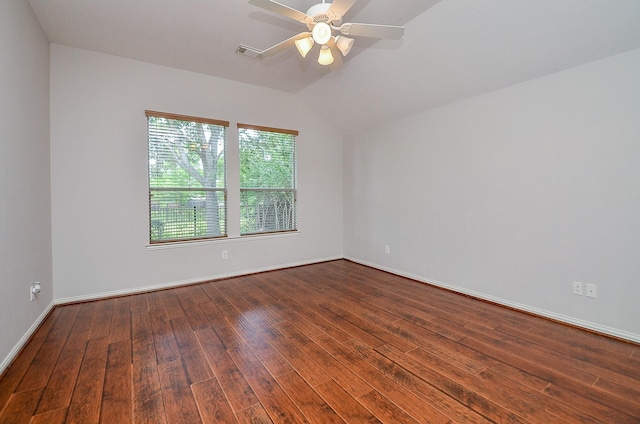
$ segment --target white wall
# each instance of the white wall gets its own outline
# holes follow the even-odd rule
[[[203,75],[57,45],[51,45],[51,139],[52,215],[55,291],[56,301],[167,284],[186,282],[342,256],[342,139],[290,94]],[[146,109],[232,121],[228,134],[228,156],[237,155],[237,122],[298,130],[299,234],[197,244],[165,249],[148,249],[148,205]],[[237,170],[230,159],[229,170],[230,208],[237,210]],[[229,221],[229,234],[238,233],[238,223]],[[221,259],[221,250],[228,250],[229,260]]]
[[[349,138],[345,144],[344,166],[345,256],[363,262],[501,302],[640,341],[640,113],[640,49],[385,124]],[[572,281],[598,284],[598,299],[572,295]],[[384,254],[384,245],[389,245],[391,254]]]
[[[0,4],[0,95],[0,373],[8,363],[51,304],[52,292],[49,153],[49,42],[41,29],[26,0],[2,0]],[[29,299],[29,286],[36,281],[42,282],[42,291],[32,303]]]

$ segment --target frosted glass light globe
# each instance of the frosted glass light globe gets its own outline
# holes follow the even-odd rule
[[[323,45],[327,43],[331,37],[331,27],[327,23],[323,22],[319,22],[314,25],[312,32],[312,35],[315,42],[321,45]]]

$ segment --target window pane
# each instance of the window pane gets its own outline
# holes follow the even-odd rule
[[[241,203],[241,213],[240,222],[242,235],[271,232],[296,230],[296,162],[295,135],[274,131],[265,131],[253,128],[244,128],[239,125],[239,144]]]
[[[296,228],[295,217],[295,191],[291,190],[272,190],[264,191],[250,190],[242,189],[241,194],[241,234],[246,234],[266,232],[272,232],[292,230]]]
[[[239,128],[240,146],[240,188],[295,188],[295,135]]]
[[[224,200],[224,192],[220,191],[151,191],[151,240],[171,240],[217,236],[224,234],[225,213]]]
[[[194,238],[217,237],[226,235],[226,204],[225,187],[226,171],[224,150],[225,146],[225,126],[189,120],[171,119],[161,116],[148,115],[150,214],[150,241],[155,242]]]

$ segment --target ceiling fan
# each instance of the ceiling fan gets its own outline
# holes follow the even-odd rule
[[[343,23],[343,17],[358,0],[335,0],[331,3],[322,2],[312,6],[304,13],[273,0],[248,0],[248,3],[300,22],[307,26],[308,31],[300,33],[280,43],[265,50],[261,50],[241,44],[235,52],[260,59],[273,56],[295,45],[301,55],[305,57],[315,44],[321,45],[318,61],[320,65],[331,65],[337,56],[341,63],[341,58],[336,49],[344,56],[348,54],[355,40],[346,36],[359,36],[386,39],[400,39],[404,34],[405,27],[385,25],[357,23]],[[340,34],[334,36],[334,31]]]

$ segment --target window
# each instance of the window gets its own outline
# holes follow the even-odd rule
[[[238,124],[240,184],[240,233],[244,235],[296,230],[296,141],[297,131],[269,128],[243,124]]]
[[[150,242],[153,243],[221,237],[226,236],[227,229],[226,204],[226,165],[225,160],[226,128],[229,122],[149,111],[145,111],[148,123]]]

